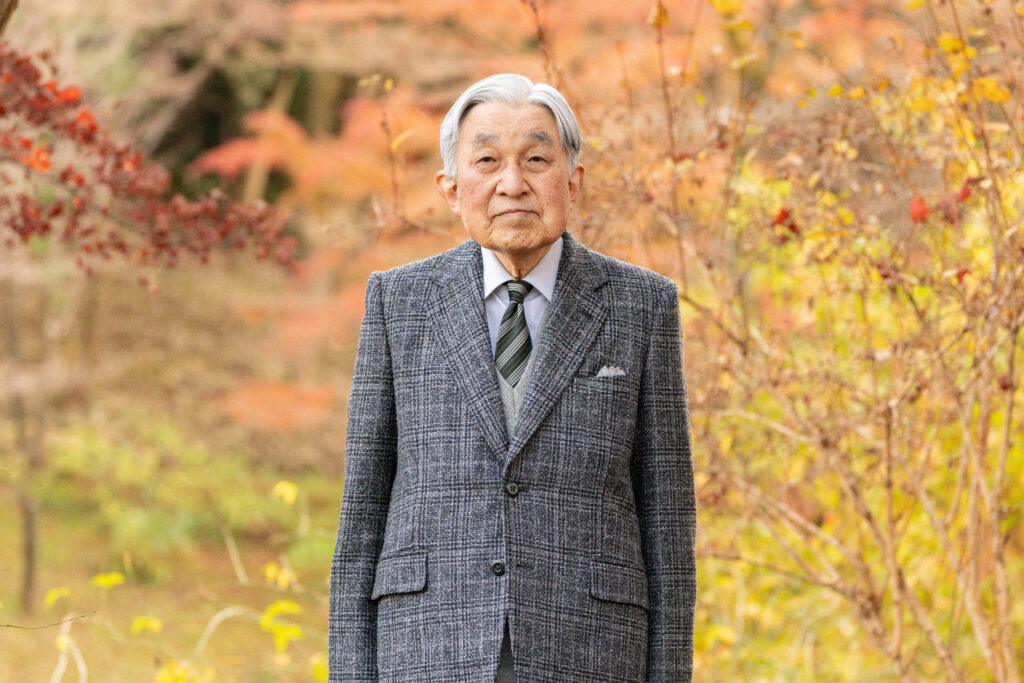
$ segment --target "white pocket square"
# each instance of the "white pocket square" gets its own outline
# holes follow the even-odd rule
[[[621,368],[617,366],[603,366],[598,372],[595,376],[598,377],[625,375],[625,371]]]

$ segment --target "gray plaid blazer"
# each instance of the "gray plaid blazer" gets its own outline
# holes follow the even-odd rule
[[[566,233],[548,319],[533,352],[537,355],[514,434],[507,433],[482,300],[482,265],[479,247],[472,239],[433,257],[370,275],[350,397],[341,514],[330,580],[329,681],[438,681],[492,683],[498,666],[504,621],[508,617],[516,670],[521,683],[690,682],[695,598],[695,502],[677,289],[669,278],[592,251]],[[604,364],[622,367],[625,375],[596,377]]]

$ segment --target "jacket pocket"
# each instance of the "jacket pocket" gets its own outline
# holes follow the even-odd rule
[[[371,594],[371,600],[375,600],[384,595],[402,593],[414,593],[422,590],[426,587],[427,573],[427,551],[422,551],[387,557],[381,557],[377,562],[374,581]]]
[[[593,559],[591,561],[590,594],[593,598],[609,601],[636,605],[649,610],[649,601],[646,570]]]

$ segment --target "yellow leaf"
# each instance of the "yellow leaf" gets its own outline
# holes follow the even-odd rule
[[[883,79],[874,87],[880,92],[884,92],[889,86],[891,82],[889,79]]]
[[[273,603],[265,609],[259,621],[261,629],[272,632],[274,638],[276,651],[280,653],[284,651],[290,641],[304,638],[304,634],[300,626],[290,623],[277,621],[278,616],[284,614],[301,614],[303,610],[297,603],[286,600],[281,600]]]
[[[849,99],[859,99],[865,96],[865,92],[863,88],[859,86],[855,86],[848,94]]]
[[[91,584],[100,588],[109,589],[125,582],[125,576],[119,572],[111,572],[102,574],[94,576],[91,580]]]
[[[279,498],[287,505],[293,505],[297,497],[298,489],[297,485],[291,482],[285,480],[281,480],[274,485],[272,492],[272,497]]]
[[[753,25],[751,21],[747,20],[740,20],[740,21],[729,23],[725,25],[725,29],[732,31],[737,31],[745,29],[753,29]]]
[[[806,41],[798,38],[793,40],[793,44],[794,48],[799,49],[803,49],[807,47]]]
[[[953,78],[957,78],[970,68],[970,63],[966,56],[962,53],[948,55],[947,59]]]
[[[710,0],[715,10],[721,15],[726,15],[739,12],[742,8],[742,4],[740,0]]]
[[[942,34],[938,38],[938,42],[939,46],[944,52],[949,53],[960,52],[963,48],[963,41],[947,32]]]
[[[832,97],[837,97],[841,96],[843,92],[843,88],[841,84],[835,84],[828,89],[828,95]]]
[[[289,642],[293,640],[299,640],[304,638],[304,633],[299,625],[287,623],[273,623],[271,630],[275,644],[275,648],[278,652],[282,652],[286,649]]]
[[[997,103],[1009,102],[1011,98],[1010,90],[1001,86],[993,77],[981,77],[974,80],[973,89],[975,97],[981,97]]]
[[[391,151],[395,151],[401,144],[413,134],[413,129],[407,129],[398,135],[392,140],[390,145]]]
[[[910,103],[910,110],[924,112],[931,111],[935,106],[935,101],[931,98],[922,96],[914,99]]]
[[[389,91],[393,88],[394,84],[394,83],[393,79],[389,77],[385,80],[384,84],[384,88],[385,92]]]
[[[916,9],[925,6],[925,0],[912,0],[907,4],[907,9],[910,10]]]
[[[848,209],[844,207],[838,207],[836,210],[837,215],[839,216],[843,223],[847,225],[851,224],[854,220],[854,214]]]
[[[311,673],[315,681],[319,683],[327,683],[328,681],[329,671],[328,666],[322,655],[316,654],[310,658]]]
[[[146,616],[138,616],[134,617],[130,630],[132,634],[137,634],[147,630],[156,633],[161,632],[163,627],[162,620],[154,616],[144,615]]]
[[[648,24],[657,29],[663,29],[669,25],[669,18],[667,10],[660,0],[655,2],[647,19]]]
[[[156,683],[212,683],[216,678],[215,670],[208,666],[201,670],[193,667],[190,663],[181,661],[167,663],[157,671],[154,679]]]
[[[264,611],[259,621],[260,625],[263,630],[271,630],[277,616],[284,614],[302,614],[303,610],[301,606],[294,602],[289,600],[278,600],[267,607]]]
[[[696,95],[696,99],[699,104],[703,105],[706,101],[706,97],[701,93],[697,93]]]
[[[47,593],[44,599],[44,606],[47,608],[52,607],[56,602],[62,598],[66,598],[70,596],[70,589],[66,586],[61,586],[63,587],[50,589]]]
[[[707,629],[710,631],[709,636],[711,646],[717,641],[721,641],[727,645],[731,645],[735,643],[736,637],[735,630],[729,626],[721,624],[713,624]]]

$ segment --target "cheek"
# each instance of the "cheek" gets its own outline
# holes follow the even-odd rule
[[[467,179],[460,187],[460,201],[468,205],[477,204],[486,200],[488,192],[487,193],[486,183],[478,179]]]

